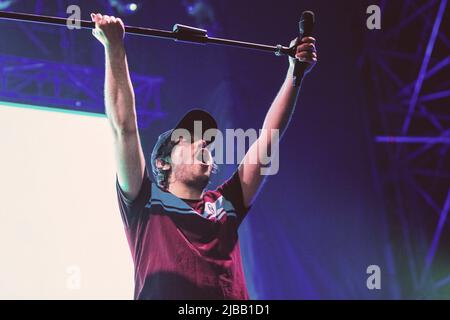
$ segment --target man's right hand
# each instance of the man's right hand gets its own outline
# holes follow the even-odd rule
[[[120,46],[123,45],[123,41],[125,32],[125,28],[124,24],[121,19],[113,16],[104,15],[91,13],[91,18],[94,23],[95,21],[96,28],[92,30],[93,35],[103,44],[105,48],[118,45]]]

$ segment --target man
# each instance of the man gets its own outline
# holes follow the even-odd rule
[[[129,74],[124,46],[124,25],[120,19],[99,14],[92,14],[92,19],[96,24],[93,34],[104,45],[106,58],[105,91],[105,110],[113,132],[117,170],[117,190],[119,205],[135,267],[135,299],[248,299],[241,259],[237,230],[252,204],[264,179],[261,170],[263,163],[262,158],[271,147],[274,130],[278,130],[281,136],[285,130],[294,110],[298,92],[293,86],[292,76],[295,60],[289,57],[289,66],[286,77],[279,92],[267,113],[263,126],[264,132],[250,148],[236,171],[231,178],[214,190],[204,191],[214,167],[208,146],[212,141],[204,139],[203,132],[218,127],[214,118],[203,110],[192,110],[185,115],[175,128],[160,135],[151,155],[151,165],[154,183],[149,176],[138,134],[134,94]],[[317,61],[314,37],[302,38],[302,43],[297,47],[296,58],[307,64],[306,72],[310,71]],[[201,121],[203,131],[192,137],[172,134],[177,129],[193,133],[194,121]]]

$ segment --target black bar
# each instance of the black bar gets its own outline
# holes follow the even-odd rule
[[[230,46],[276,53],[278,55],[284,54],[293,56],[293,51],[289,48],[282,46],[273,46],[247,42],[217,38],[210,38],[206,35],[200,35],[185,33],[179,33],[170,31],[147,28],[129,26],[125,26],[125,32],[129,34],[161,38],[176,40],[202,44],[209,43],[219,45]],[[28,14],[21,13],[0,11],[0,18],[17,21],[32,22],[52,25],[67,26],[67,18]],[[81,28],[90,29],[95,29],[95,23],[91,21],[81,20],[73,20],[73,22],[79,22]]]
[[[67,26],[68,19],[66,18],[38,15],[10,12],[0,11],[0,18],[5,19],[17,21],[32,22],[53,25],[63,26]],[[125,30],[127,33],[139,35],[146,35],[156,37],[169,38],[176,39],[173,32],[155,29],[136,27],[125,26]],[[79,22],[81,27],[87,29],[95,29],[95,23],[91,21],[83,20],[72,20],[75,22]]]

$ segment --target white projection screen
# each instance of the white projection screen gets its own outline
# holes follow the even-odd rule
[[[118,208],[115,189],[115,168],[112,139],[109,126],[104,115],[100,115],[0,102],[0,178],[0,299],[133,299],[133,266]]]

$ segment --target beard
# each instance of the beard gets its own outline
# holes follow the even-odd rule
[[[174,173],[175,180],[181,182],[190,188],[202,191],[205,189],[209,182],[210,178],[210,169],[205,169],[202,165],[196,164],[191,164],[187,165],[179,165]]]

